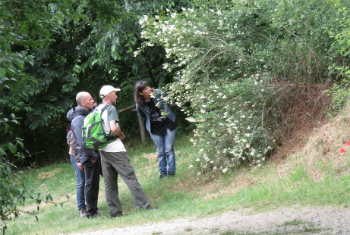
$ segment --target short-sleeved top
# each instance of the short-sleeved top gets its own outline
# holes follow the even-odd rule
[[[150,119],[151,129],[151,133],[155,135],[165,135],[167,134],[166,130],[168,129],[171,131],[173,131],[177,126],[177,122],[174,122],[168,118],[162,118],[161,112],[160,110],[155,104],[152,98],[151,101],[145,103],[148,105],[148,106],[150,110]]]
[[[109,133],[111,129],[110,126],[110,121],[115,120],[117,125],[119,126],[119,116],[117,110],[113,105],[109,105],[109,106],[106,111],[105,110],[102,114],[102,118],[104,122],[104,127],[107,133]],[[117,138],[116,140],[110,143],[106,146],[105,147],[100,149],[101,150],[107,152],[126,152],[125,146],[124,145],[120,138]],[[100,108],[104,107],[101,105],[107,105],[105,104],[101,104],[96,108]]]

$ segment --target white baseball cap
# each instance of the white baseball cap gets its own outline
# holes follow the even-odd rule
[[[105,85],[100,89],[100,93],[99,94],[101,98],[102,98],[112,92],[115,91],[117,92],[121,90],[120,88],[114,88],[113,86],[109,85]]]

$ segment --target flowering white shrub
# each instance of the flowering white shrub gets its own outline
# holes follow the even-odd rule
[[[224,173],[238,165],[247,163],[256,166],[260,166],[272,149],[272,135],[265,127],[267,115],[263,113],[266,103],[266,95],[269,89],[265,86],[264,79],[269,79],[268,75],[262,76],[256,73],[252,76],[245,75],[242,70],[248,59],[246,54],[239,38],[246,37],[247,30],[242,31],[237,27],[237,23],[234,19],[242,14],[238,11],[224,12],[220,10],[192,9],[184,9],[182,14],[171,13],[167,16],[150,18],[146,16],[139,22],[144,30],[141,36],[148,40],[134,55],[139,54],[143,47],[159,44],[163,45],[167,53],[167,58],[173,58],[174,64],[164,64],[164,69],[170,70],[178,70],[175,82],[169,86],[169,95],[188,115],[188,121],[196,123],[193,139],[193,144],[201,149],[196,160],[189,165],[190,169],[195,166],[199,169],[198,175],[207,171],[220,171]],[[235,81],[239,77],[244,77],[244,79]],[[190,107],[185,104],[190,101]]]
[[[308,0],[298,6],[298,11],[293,10],[293,1],[263,0],[259,1],[239,1],[225,2],[216,1],[212,4],[199,1],[199,5],[189,9],[183,8],[181,12],[169,12],[165,16],[143,17],[139,22],[143,30],[141,34],[145,42],[133,56],[137,56],[145,48],[158,44],[163,46],[171,63],[164,63],[163,69],[176,73],[173,83],[168,86],[169,97],[188,115],[188,121],[196,124],[192,141],[200,149],[197,159],[190,163],[189,167],[199,167],[198,175],[208,171],[225,173],[241,164],[249,164],[253,166],[260,166],[273,150],[274,140],[279,138],[283,129],[284,115],[289,110],[284,102],[292,100],[294,93],[286,94],[282,88],[273,86],[276,77],[286,83],[299,80],[311,82],[315,74],[323,73],[328,58],[317,55],[319,46],[317,41],[322,37],[322,31],[310,31],[308,24],[322,28],[320,21],[314,21],[314,8],[308,6],[319,6],[315,0]],[[324,7],[317,13],[319,17],[324,17],[323,10],[328,9]],[[307,40],[299,40],[303,35]]]
[[[197,127],[191,140],[200,150],[198,154],[198,158],[190,164],[198,167],[203,172],[214,170],[219,170],[223,173],[242,164],[250,164],[254,166],[260,166],[265,160],[267,156],[272,151],[274,132],[268,129],[271,125],[271,119],[267,121],[269,111],[265,108],[270,101],[261,90],[263,89],[267,90],[263,83],[254,78],[248,78],[241,82],[234,82],[230,84],[219,85],[211,84],[200,90],[207,95],[197,95],[198,89],[194,88],[191,97],[191,117],[187,120],[197,123]]]

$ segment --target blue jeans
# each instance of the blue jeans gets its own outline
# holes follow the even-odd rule
[[[150,134],[151,137],[157,149],[158,155],[158,161],[159,165],[160,175],[174,175],[176,170],[175,161],[174,142],[176,131],[177,133],[177,128],[172,131],[171,132],[168,128],[167,130],[167,134],[165,135],[158,135]]]
[[[85,178],[84,171],[81,171],[78,166],[75,158],[71,155],[70,154],[70,159],[72,164],[74,168],[77,181],[76,192],[77,201],[77,205],[79,210],[84,209],[86,209],[85,198],[84,188],[85,186]]]

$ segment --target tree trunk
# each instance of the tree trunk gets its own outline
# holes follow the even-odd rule
[[[6,230],[7,228],[6,224],[4,220],[2,220],[3,234],[4,235],[6,234]]]
[[[145,121],[138,116],[138,119],[140,128],[141,138],[142,142],[145,142],[146,132],[145,125]]]

